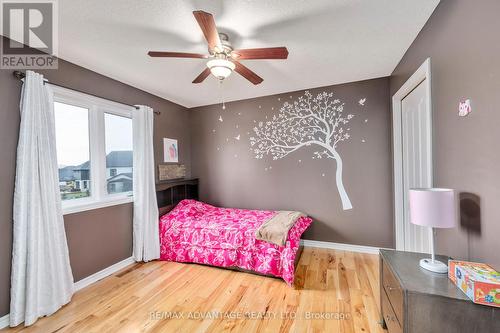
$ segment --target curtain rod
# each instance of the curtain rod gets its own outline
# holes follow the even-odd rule
[[[135,109],[139,109],[139,107],[125,103],[113,100],[92,94],[64,86],[62,85],[51,83],[46,80],[44,81],[50,84],[64,88],[73,90],[82,93],[93,96],[99,98],[105,99],[113,102],[129,106],[134,108]],[[24,79],[26,74],[20,71],[14,71],[13,73],[14,77],[18,78],[20,80]],[[159,111],[154,110],[155,115],[159,115],[162,113]]]

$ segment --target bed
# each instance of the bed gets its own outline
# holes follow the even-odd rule
[[[296,265],[300,256],[300,237],[313,221],[308,217],[300,217],[289,230],[285,246],[280,246],[264,241],[256,239],[255,233],[259,226],[278,213],[274,211],[236,209],[215,207],[193,199],[183,199],[174,208],[160,218],[160,260],[202,264],[242,270],[269,276],[281,278],[291,286],[293,285]]]

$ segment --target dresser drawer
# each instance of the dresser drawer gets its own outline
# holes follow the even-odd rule
[[[381,298],[382,314],[389,333],[402,333],[402,329],[400,324],[393,310],[386,293],[383,289],[381,292]]]
[[[382,279],[383,287],[394,312],[400,324],[404,323],[403,322],[403,292],[400,285],[398,281],[391,270],[387,264],[383,261]]]

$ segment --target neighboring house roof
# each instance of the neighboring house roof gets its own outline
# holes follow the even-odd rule
[[[107,181],[108,181],[108,183],[114,182],[131,181],[132,181],[132,173],[121,173],[119,174],[109,178]]]
[[[90,161],[87,161],[82,164],[78,166],[74,167],[74,170],[89,170],[90,168]]]
[[[125,167],[133,167],[133,151],[111,151],[106,157],[106,168]],[[89,160],[78,167],[78,169],[89,169],[90,164]]]
[[[107,168],[118,167],[132,167],[133,165],[133,152],[131,151],[111,151],[106,157],[106,162]]]
[[[129,167],[133,167],[133,151],[111,151],[106,157],[106,164],[107,168]],[[76,171],[85,171],[90,169],[90,162],[86,161],[80,165],[74,166],[67,166],[59,169],[59,181],[71,181],[76,180],[74,173]],[[130,178],[132,177],[130,173]]]
[[[73,172],[76,167],[74,166],[65,166],[67,167],[59,168],[58,173],[59,171],[59,180],[62,181],[71,181],[75,180],[75,178]]]

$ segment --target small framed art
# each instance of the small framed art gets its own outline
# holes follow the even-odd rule
[[[163,140],[164,150],[164,162],[167,163],[178,163],[178,141],[175,139],[164,138]]]

